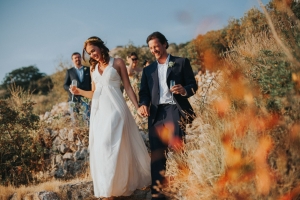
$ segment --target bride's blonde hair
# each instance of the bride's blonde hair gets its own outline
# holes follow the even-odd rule
[[[93,36],[89,38],[84,42],[83,53],[82,51],[83,59],[85,62],[85,58],[86,48],[88,44],[96,46],[100,49],[101,54],[102,58],[104,64],[108,64],[109,60],[109,50],[105,45],[103,41],[98,37],[94,36]],[[91,66],[91,71],[94,71],[95,69],[96,64],[97,66],[98,61],[95,60],[91,58],[90,57],[89,62]]]

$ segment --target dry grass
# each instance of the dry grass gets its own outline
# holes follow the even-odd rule
[[[58,103],[63,102],[67,102],[68,100],[68,95],[67,91],[64,90],[63,85],[66,72],[66,71],[71,65],[69,62],[60,60],[56,71],[51,77],[53,84],[54,85],[51,91],[46,95],[33,95],[32,98],[36,103],[34,110],[35,113],[39,114],[43,114],[47,111],[50,111],[53,106]]]
[[[0,96],[4,96],[5,92],[5,90],[0,90]]]
[[[67,181],[62,181],[54,179],[37,185],[29,186],[22,186],[17,188],[12,186],[5,187],[0,185],[0,200],[6,200],[10,197],[15,193],[17,193],[17,199],[21,199],[27,194],[39,192],[44,191],[50,191],[55,192],[59,195],[59,186],[67,184],[74,184],[80,182],[91,181],[91,178],[89,173],[85,173],[87,174],[83,175],[79,178],[74,179]]]
[[[213,192],[211,189],[213,185],[225,170],[224,151],[222,147],[221,136],[217,126],[206,123],[208,118],[204,117],[198,117],[193,121],[193,125],[187,130],[186,144],[184,150],[180,153],[170,153],[167,163],[167,170],[166,175],[168,178],[170,188],[166,191],[172,193],[180,191],[180,194],[174,195],[179,199],[185,198],[190,199],[210,199]]]
[[[197,116],[187,131],[186,143],[181,152],[168,153],[166,176],[168,182],[162,186],[164,193],[174,199],[196,200],[205,199],[295,199],[299,198],[300,173],[297,169],[300,160],[298,143],[300,139],[299,134],[300,126],[298,120],[286,112],[276,113],[269,111],[266,107],[266,95],[262,94],[259,87],[253,81],[249,75],[257,64],[248,61],[258,59],[266,59],[259,53],[265,49],[277,53],[285,53],[272,36],[265,31],[256,35],[248,34],[244,41],[231,46],[230,50],[225,56],[222,65],[222,78],[216,80],[219,86],[216,90],[209,88],[210,92],[205,95],[196,94],[197,101],[193,101]],[[299,112],[299,96],[285,97],[286,104],[294,108],[295,112]],[[212,101],[203,102],[211,97]],[[297,76],[294,81],[298,80]]]

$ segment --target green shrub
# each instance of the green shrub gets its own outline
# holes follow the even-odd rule
[[[292,72],[290,67],[290,63],[287,60],[285,55],[281,53],[276,53],[269,50],[260,50],[258,57],[253,58],[246,58],[247,61],[253,65],[252,69],[250,70],[248,75],[251,80],[257,83],[260,87],[262,94],[264,94],[267,100],[266,104],[268,109],[274,111],[279,111],[282,107],[281,98],[286,96],[294,89],[294,84],[291,77]]]
[[[17,186],[34,182],[32,175],[33,172],[37,170],[42,166],[43,156],[43,149],[38,139],[35,135],[35,131],[39,129],[39,117],[33,113],[33,107],[34,103],[30,100],[30,95],[25,94],[23,90],[17,87],[11,90],[12,97],[8,99],[4,99],[0,100],[0,183],[5,185],[9,184]]]

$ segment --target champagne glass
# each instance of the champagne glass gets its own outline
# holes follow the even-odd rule
[[[170,80],[170,90],[175,84],[175,80]],[[176,103],[174,102],[173,91],[172,93],[172,104]]]
[[[72,88],[74,86],[77,87],[77,80],[73,79],[71,85]],[[72,101],[73,103],[74,94],[72,94]]]

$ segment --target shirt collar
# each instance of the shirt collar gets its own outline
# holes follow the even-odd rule
[[[168,64],[170,56],[170,54],[168,54],[168,56],[165,62],[166,63],[161,64],[157,61],[155,61],[159,64],[157,65],[164,65]]]
[[[75,65],[74,67],[75,69],[80,70],[84,67],[82,66],[79,68],[78,69]]]

